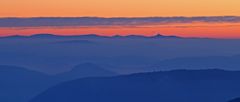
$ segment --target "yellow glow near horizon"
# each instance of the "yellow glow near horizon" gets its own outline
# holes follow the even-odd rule
[[[50,17],[54,16],[55,17],[65,17],[86,16],[112,17],[134,17],[157,16],[218,16],[231,15],[240,16],[240,5],[239,7],[240,1],[238,0],[0,0],[0,17],[37,17],[42,16],[42,17],[46,16]]]

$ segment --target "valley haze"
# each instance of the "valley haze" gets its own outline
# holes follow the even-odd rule
[[[0,0],[0,102],[240,102],[240,11],[240,0]]]
[[[16,35],[0,37],[0,79],[2,84],[0,84],[0,101],[9,102],[51,102],[55,101],[62,102],[73,102],[77,101],[96,102],[96,99],[101,101],[110,102],[114,101],[118,102],[130,102],[134,101],[143,102],[150,100],[153,102],[158,101],[173,102],[173,99],[192,102],[198,98],[198,102],[224,102],[239,97],[238,88],[240,81],[238,74],[240,66],[240,47],[240,39],[224,39],[180,37],[178,36],[157,34],[153,36],[133,35],[122,36],[124,35],[104,36],[94,34],[80,35],[70,35],[38,34],[34,34],[29,36]],[[90,97],[95,97],[92,101]],[[141,74],[133,74],[135,73],[143,73]],[[9,98],[10,96],[15,98]],[[118,97],[119,95],[123,98]]]

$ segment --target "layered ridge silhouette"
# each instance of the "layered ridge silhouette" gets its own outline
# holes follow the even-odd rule
[[[80,79],[59,84],[56,86],[49,89],[33,99],[31,102],[89,102],[127,102],[173,102],[177,101],[186,102],[227,102],[228,100],[238,96],[240,93],[239,85],[240,85],[240,71],[227,71],[215,69],[211,70],[180,70],[161,72],[157,72],[137,74],[130,75],[124,76],[111,77],[95,78],[90,78]]]

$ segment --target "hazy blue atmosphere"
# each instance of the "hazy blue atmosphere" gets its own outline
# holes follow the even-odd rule
[[[0,102],[240,102],[240,0],[0,0]]]
[[[177,101],[184,102],[227,102],[232,99],[235,99],[229,102],[239,102],[235,98],[240,97],[240,74],[239,70],[240,66],[240,39],[221,39],[199,38],[184,38],[176,36],[164,36],[159,34],[149,37],[136,35],[122,36],[100,36],[93,34],[74,36],[62,36],[50,34],[37,34],[32,36],[15,36],[1,37],[0,40],[0,101],[3,102],[95,102],[173,102]]]

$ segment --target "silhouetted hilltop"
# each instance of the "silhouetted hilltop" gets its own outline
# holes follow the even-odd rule
[[[35,34],[27,37],[34,38],[48,38],[57,37],[61,37],[59,35],[49,34]]]
[[[117,73],[110,71],[106,69],[104,69],[104,68],[92,63],[82,63],[84,64],[80,64],[76,66],[70,71],[62,73],[58,75],[57,76],[62,80],[72,80],[81,78],[92,77],[96,77],[111,76],[118,75]]]
[[[112,38],[148,38],[145,36],[139,35],[135,34],[137,35],[126,35],[128,36],[116,35],[112,36]]]
[[[162,72],[145,73],[114,77],[96,78],[89,78],[81,79],[63,83],[49,89],[38,96],[29,102],[177,102],[175,101],[182,102],[225,102],[233,97],[240,94],[240,88],[239,90],[240,80],[240,71],[227,71],[214,69],[212,70],[181,70]]]
[[[173,36],[167,36],[160,34],[158,34],[154,36],[149,37],[152,38],[181,38],[183,37]]]

